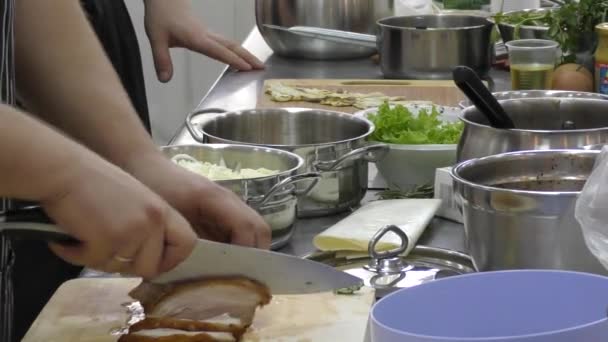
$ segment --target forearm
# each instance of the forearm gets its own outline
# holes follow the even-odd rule
[[[29,109],[44,120],[57,127],[119,166],[125,166],[134,155],[155,151],[155,146],[140,122],[119,80],[88,23],[77,0],[40,1],[36,0],[18,0],[16,10],[16,60],[18,93]]]
[[[6,105],[0,105],[0,125],[1,129],[0,142],[0,197],[8,197],[36,201],[44,201],[57,196],[61,196],[62,192],[66,191],[76,170],[81,169],[80,165],[94,166],[102,161],[91,152],[40,122]]]

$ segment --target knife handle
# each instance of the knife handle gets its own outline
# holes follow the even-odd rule
[[[76,239],[62,230],[48,216],[41,207],[35,206],[20,209],[8,210],[2,215],[0,225],[0,233],[13,238],[18,238],[34,240],[40,240],[57,243],[69,246],[80,244],[80,241]]]

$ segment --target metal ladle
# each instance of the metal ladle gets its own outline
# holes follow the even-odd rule
[[[475,71],[468,67],[464,66],[457,66],[453,71],[453,79],[455,83],[480,112],[485,115],[492,127],[499,129],[511,129],[515,128],[514,123],[497,100],[485,86]]]

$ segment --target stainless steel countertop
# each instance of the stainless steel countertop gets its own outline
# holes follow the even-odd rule
[[[381,79],[382,75],[378,66],[369,59],[361,59],[341,61],[318,61],[287,59],[273,54],[271,50],[264,41],[257,29],[253,29],[244,43],[245,47],[265,63],[265,70],[249,72],[238,72],[226,69],[200,103],[197,109],[206,108],[222,108],[228,110],[255,108],[257,99],[263,87],[263,80],[273,78],[350,78]],[[279,251],[301,256],[307,255],[315,251],[312,241],[314,236],[347,215],[347,213],[319,218],[298,220],[291,243]],[[464,233],[463,226],[458,223],[436,218],[425,232],[418,243],[426,245],[451,249],[465,252]],[[493,70],[489,81],[493,89],[497,91],[509,89],[509,74],[504,71]],[[370,169],[370,190],[363,202],[372,200],[382,182],[376,175],[375,167],[371,164]],[[196,143],[184,127],[181,127],[169,144],[185,144]]]

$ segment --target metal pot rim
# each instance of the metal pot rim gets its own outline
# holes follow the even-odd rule
[[[404,16],[393,16],[380,19],[377,22],[377,26],[383,28],[397,29],[407,31],[429,31],[433,32],[454,31],[459,31],[476,29],[483,28],[494,25],[495,24],[486,17],[479,15],[466,15],[446,13],[444,14],[414,15]],[[478,18],[483,19],[487,22],[484,24],[469,26],[458,27],[448,28],[432,28],[420,29],[415,27],[405,26],[398,26],[386,24],[383,22],[391,19],[402,18],[414,18],[414,17],[418,18],[439,17],[451,17],[474,18]]]
[[[516,194],[535,196],[577,196],[582,191],[544,191],[522,190],[507,189],[486,185],[480,184],[464,179],[460,174],[463,169],[473,167],[478,164],[484,164],[503,159],[508,159],[519,156],[526,155],[559,154],[558,155],[580,154],[589,155],[598,155],[602,151],[596,150],[557,149],[555,150],[534,150],[510,152],[467,160],[460,163],[453,167],[451,171],[451,178],[457,183],[478,190],[490,192],[498,192]]]
[[[472,110],[477,110],[474,106],[470,106],[463,109],[459,117],[461,121],[468,125],[486,129],[494,130],[504,132],[530,133],[547,134],[579,133],[586,132],[595,132],[606,131],[608,130],[608,126],[595,128],[566,130],[567,129],[557,130],[545,130],[523,129],[498,129],[487,125],[474,122],[466,118],[465,115]],[[499,100],[499,103],[506,103],[525,100],[546,100],[550,99],[562,101],[563,100],[574,99],[582,101],[595,102],[602,102],[607,101],[606,99],[584,98],[553,97],[527,97],[525,98],[516,98],[501,100]]]
[[[268,147],[262,145],[230,144],[174,144],[174,145],[161,146],[161,150],[179,147],[191,147],[210,150],[228,150],[233,149],[255,151],[260,151],[263,153],[269,153],[281,156],[286,156],[297,161],[296,166],[273,175],[260,177],[238,179],[218,180],[212,182],[222,185],[234,183],[236,181],[240,182],[243,181],[257,181],[271,179],[273,178],[287,176],[294,173],[304,165],[304,159],[295,153],[279,149]]]
[[[233,111],[218,114],[212,119],[200,125],[200,130],[202,134],[210,138],[225,142],[225,144],[232,145],[238,145],[262,147],[267,147],[273,149],[283,150],[287,148],[297,148],[312,147],[329,146],[347,143],[363,139],[371,135],[375,131],[375,126],[370,120],[360,117],[356,117],[351,114],[335,111],[320,109],[289,107],[284,108],[264,108]],[[367,125],[367,132],[359,136],[337,141],[322,143],[289,145],[279,144],[268,144],[254,143],[232,140],[216,136],[217,135],[209,134],[205,129],[206,125],[215,120],[232,115],[243,115],[243,113],[252,110],[259,111],[270,110],[268,109],[280,111],[280,110],[291,113],[297,113],[305,111],[310,111],[321,112],[330,115],[342,117],[348,120],[361,122]]]

